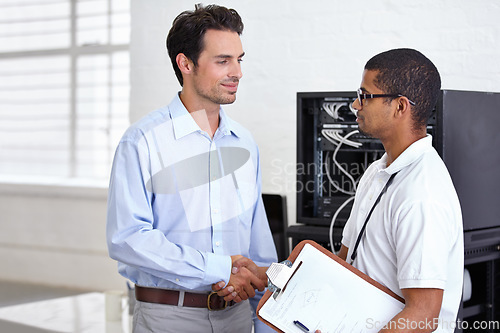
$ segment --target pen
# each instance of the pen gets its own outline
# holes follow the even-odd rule
[[[297,320],[295,320],[292,322],[304,332],[309,332],[309,329],[303,324],[299,321]]]

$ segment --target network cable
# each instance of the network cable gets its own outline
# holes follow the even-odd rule
[[[354,195],[357,187],[357,183],[354,179],[350,173],[349,173],[337,162],[336,157],[341,145],[345,143],[348,138],[353,135],[359,133],[359,130],[354,130],[344,136],[335,149],[333,154],[332,159],[337,167],[350,179],[353,185],[353,191],[346,192],[346,191],[342,189],[343,194],[344,193],[353,195],[349,198],[338,208],[333,216],[330,224],[329,237],[331,249],[334,254],[335,252],[333,240],[333,230],[336,218],[340,212],[348,203],[354,199]],[[333,185],[338,189],[341,187],[337,187],[333,182],[327,170],[327,175]],[[328,165],[327,168],[328,171]]]
[[[348,140],[345,136],[343,137],[339,134],[343,132],[343,130],[339,129],[322,129],[321,132],[322,136],[330,142],[336,146],[337,146],[341,143],[348,145],[355,148],[358,148],[362,146],[362,143],[350,140]]]
[[[327,163],[325,166],[325,172],[330,183],[336,190],[345,194],[350,195],[354,195],[355,193],[354,191],[350,191],[346,190],[335,183],[335,182],[332,178],[329,171],[330,167],[329,160],[330,162],[330,154],[328,151],[325,156]],[[344,170],[343,168],[340,170]]]
[[[330,115],[333,119],[337,120],[341,120],[344,121],[344,118],[343,118],[339,116],[339,112],[340,108],[344,106],[348,106],[348,103],[346,102],[334,103],[336,102],[324,102],[322,106],[326,113]]]
[[[355,198],[355,196],[351,196],[338,208],[332,218],[329,231],[329,237],[330,245],[332,253],[338,254],[337,253],[337,251],[335,251],[333,239],[333,230],[335,221],[338,215],[343,208],[351,201]]]

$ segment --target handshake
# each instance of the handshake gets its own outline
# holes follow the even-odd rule
[[[236,256],[231,256],[232,262],[232,273],[229,281],[226,287],[224,280],[212,285],[212,290],[218,294],[218,296],[223,296],[225,301],[232,301],[239,302],[255,296],[255,290],[263,291],[267,285],[267,278],[266,271],[269,267],[258,267],[251,259],[238,255]],[[321,330],[316,330],[315,333],[321,333]]]
[[[266,273],[267,267],[259,267],[250,259],[237,254],[236,256],[231,256],[232,262],[232,273],[229,281],[226,286],[224,280],[212,285],[212,290],[220,296],[224,297],[224,301],[232,301],[239,302],[255,296],[255,290],[263,291],[267,285],[267,278]]]

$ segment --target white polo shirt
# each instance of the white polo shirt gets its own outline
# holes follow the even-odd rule
[[[444,297],[439,318],[441,326],[434,332],[453,332],[461,299],[464,267],[463,229],[460,203],[446,166],[432,146],[432,136],[428,136],[412,144],[388,167],[386,167],[387,156],[385,155],[368,168],[360,181],[351,214],[343,232],[342,243],[349,249],[346,261],[349,262],[359,233],[372,206],[393,172],[397,174],[373,212],[357,251],[357,256],[353,265],[402,297],[401,289],[410,288],[436,288],[444,290]]]

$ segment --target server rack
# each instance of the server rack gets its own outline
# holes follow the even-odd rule
[[[469,272],[472,291],[470,299],[462,303],[459,319],[465,321],[463,332],[478,332],[471,326],[476,322],[493,324],[489,327],[481,328],[482,332],[498,332],[500,328],[494,323],[500,321],[500,174],[497,169],[500,164],[500,132],[497,127],[500,122],[500,93],[460,91],[443,91],[438,106],[438,114],[441,124],[439,131],[442,137],[440,151],[454,183],[461,203],[464,226],[465,268]]]
[[[465,265],[472,284],[471,298],[462,303],[459,315],[460,327],[455,331],[471,332],[472,321],[487,321],[500,320],[500,259],[500,174],[497,170],[500,163],[500,94],[494,93],[442,90],[436,107],[426,129],[433,137],[433,145],[443,159],[449,170],[461,202],[464,224]],[[352,207],[353,187],[368,165],[383,155],[384,149],[379,141],[355,132],[358,128],[350,105],[356,98],[356,92],[338,92],[297,93],[297,225],[290,226],[287,231],[293,246],[305,239],[313,239],[330,250],[332,245],[337,251],[340,247],[341,234]],[[332,229],[331,222],[334,216],[336,220]],[[344,173],[341,168],[348,172],[351,177]]]
[[[352,200],[346,203],[353,195],[357,181],[372,162],[380,158],[385,151],[379,140],[367,137],[357,131],[356,117],[351,108],[352,103],[356,97],[356,92],[320,92],[316,93],[297,93],[297,220],[299,224],[288,229],[288,233],[292,238],[293,245],[311,236],[318,242],[328,248],[330,241],[330,224],[336,213],[335,226],[332,231],[334,247],[337,251],[340,247],[341,233],[352,207]],[[429,122],[428,129],[437,145],[438,136],[434,134],[437,120],[434,114]],[[348,138],[341,144],[342,138]],[[335,165],[333,156],[339,165]],[[339,209],[345,203],[344,208]]]

